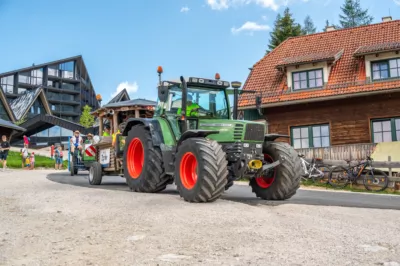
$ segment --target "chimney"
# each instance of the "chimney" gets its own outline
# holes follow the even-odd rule
[[[387,22],[392,21],[392,17],[391,16],[387,16],[382,18],[382,22]]]
[[[330,26],[326,27],[326,30],[327,32],[336,30],[335,26]]]

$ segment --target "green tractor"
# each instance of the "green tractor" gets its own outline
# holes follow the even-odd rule
[[[180,77],[180,81],[161,81],[162,68],[158,67],[159,81],[157,107],[153,118],[133,118],[128,121],[122,135],[126,137],[123,161],[124,176],[130,189],[136,192],[156,193],[165,189],[168,184],[175,183],[181,197],[187,202],[211,202],[216,200],[237,180],[246,178],[250,180],[249,184],[257,197],[266,200],[283,200],[291,198],[300,186],[301,163],[297,153],[289,144],[274,141],[279,137],[289,137],[285,135],[266,134],[266,125],[250,121],[237,120],[238,94],[242,92],[240,82],[232,82],[232,89],[229,82],[220,80],[218,73],[215,79],[208,79],[191,77],[187,79]],[[233,113],[230,107],[228,95],[234,95]],[[260,111],[260,97],[256,97],[257,107]]]

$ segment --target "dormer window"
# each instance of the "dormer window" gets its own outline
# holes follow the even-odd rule
[[[372,79],[375,80],[387,79],[392,78],[396,78],[400,77],[400,58],[394,58],[394,59],[372,62]]]
[[[311,89],[314,88],[322,87],[323,85],[323,70],[321,67],[321,69],[305,71],[298,72],[294,72],[292,73],[293,79],[292,77],[293,83],[293,90]]]

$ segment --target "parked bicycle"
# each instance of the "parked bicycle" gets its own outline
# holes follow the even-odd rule
[[[340,166],[336,166],[332,168],[329,174],[328,182],[332,187],[337,188],[342,188],[346,187],[350,183],[356,184],[358,179],[363,175],[363,184],[366,189],[370,191],[376,191],[376,192],[385,190],[388,186],[389,180],[388,176],[382,170],[376,169],[372,166],[373,159],[368,156],[365,161],[360,162],[353,166],[350,165],[350,160],[346,160],[349,165],[348,167]],[[370,168],[367,170],[366,168]]]
[[[303,180],[307,180],[311,179],[314,182],[320,182],[325,176],[325,172],[330,172],[330,169],[331,170],[329,166],[323,164],[321,159],[316,158],[312,158],[311,162],[309,163],[304,159],[304,155],[302,154],[297,155],[300,157],[302,164],[302,171],[303,169],[302,178]]]

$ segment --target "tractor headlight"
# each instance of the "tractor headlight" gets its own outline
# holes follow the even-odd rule
[[[256,148],[262,148],[262,144],[256,144]]]
[[[248,148],[249,147],[249,143],[245,143],[244,142],[243,147]]]

